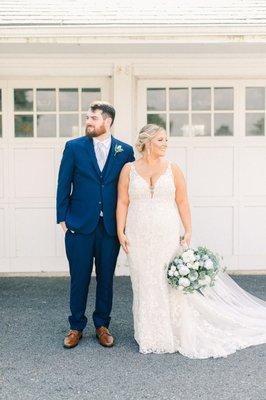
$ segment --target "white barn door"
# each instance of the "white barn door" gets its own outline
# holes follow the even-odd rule
[[[138,107],[137,112],[138,130],[146,123],[156,123],[165,127],[169,135],[168,158],[180,166],[186,177],[192,212],[193,234],[192,246],[206,245],[223,255],[225,264],[229,270],[266,270],[266,132],[265,123],[266,101],[266,81],[207,80],[139,80],[138,85],[137,101]]]
[[[84,135],[84,122],[89,103],[93,100],[102,99],[108,100],[110,95],[109,78],[75,79],[66,79],[43,79],[0,82],[1,96],[0,119],[1,123],[0,146],[0,272],[19,272],[62,271],[67,269],[64,247],[63,232],[56,224],[55,211],[55,199],[58,169],[65,142],[73,137]]]

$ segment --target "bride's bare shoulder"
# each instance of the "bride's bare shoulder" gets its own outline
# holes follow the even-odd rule
[[[174,175],[176,179],[182,179],[182,180],[184,179],[184,175],[181,169],[178,165],[178,164],[171,162],[170,164],[172,169],[173,175]]]
[[[133,162],[129,162],[125,163],[122,169],[123,170],[130,171],[130,170],[132,167]]]
[[[177,163],[171,162],[170,163],[173,173],[174,172],[178,174],[182,174],[183,173],[181,169]]]
[[[129,162],[125,163],[121,170],[120,175],[120,177],[128,177],[132,166],[132,162]]]

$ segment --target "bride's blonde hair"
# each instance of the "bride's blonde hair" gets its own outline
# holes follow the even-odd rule
[[[136,149],[141,153],[143,152],[145,148],[145,144],[149,142],[156,136],[158,132],[163,131],[165,131],[166,130],[162,127],[155,124],[148,124],[141,128],[141,129],[138,135],[137,141],[135,145]]]

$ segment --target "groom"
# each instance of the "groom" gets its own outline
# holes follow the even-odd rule
[[[113,277],[120,246],[117,235],[116,222],[117,185],[120,172],[125,163],[134,161],[134,155],[132,146],[118,140],[111,135],[110,130],[115,118],[115,110],[111,104],[100,101],[96,101],[90,104],[86,119],[85,136],[71,140],[66,143],[59,171],[57,193],[57,223],[60,223],[65,233],[65,247],[69,265],[71,281],[70,292],[70,307],[71,313],[69,317],[70,329],[64,340],[64,347],[71,348],[77,345],[82,336],[82,332],[86,325],[87,319],[85,315],[88,291],[94,261],[95,261],[96,277],[97,284],[96,289],[95,311],[93,313],[93,320],[96,330],[96,336],[100,344],[106,347],[113,347],[114,339],[107,327],[109,327],[113,293]]]

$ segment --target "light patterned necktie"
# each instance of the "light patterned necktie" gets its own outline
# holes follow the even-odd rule
[[[104,167],[106,161],[106,157],[105,146],[102,142],[98,142],[97,145],[97,159],[100,170],[102,171]]]

